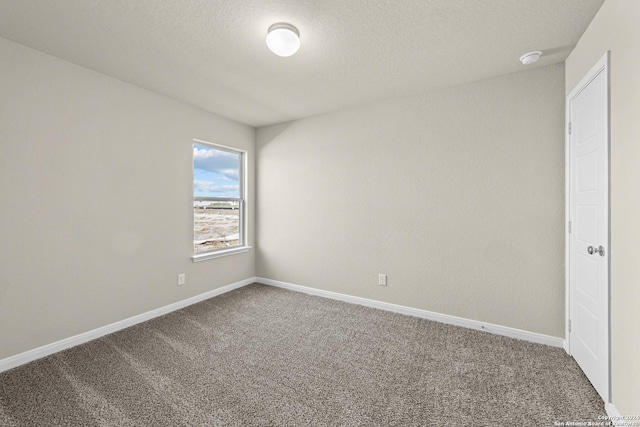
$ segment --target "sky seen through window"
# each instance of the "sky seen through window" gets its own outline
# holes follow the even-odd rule
[[[240,198],[239,185],[240,161],[241,155],[238,153],[233,153],[205,146],[194,145],[193,149],[194,167],[194,197],[223,197]]]

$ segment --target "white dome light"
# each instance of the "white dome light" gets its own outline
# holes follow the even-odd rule
[[[298,51],[300,45],[299,30],[294,26],[287,23],[275,23],[269,27],[266,39],[266,43],[269,49],[275,54],[282,57],[287,57],[292,55]]]
[[[521,56],[519,59],[524,65],[529,65],[534,63],[538,61],[543,52],[540,51],[532,51]]]

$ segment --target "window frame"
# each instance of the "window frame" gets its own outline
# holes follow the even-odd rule
[[[249,251],[251,247],[247,245],[247,227],[246,190],[247,151],[240,149],[197,139],[193,139],[191,147],[191,170],[192,216],[191,230],[192,232],[192,249],[193,253],[192,258],[193,263]],[[238,244],[232,247],[213,249],[202,252],[195,252],[195,216],[193,207],[194,201],[232,201],[238,203],[239,217],[239,235]],[[193,193],[193,186],[195,178],[194,156],[193,151],[196,146],[204,147],[239,155],[240,159],[239,164],[238,197],[196,196]]]

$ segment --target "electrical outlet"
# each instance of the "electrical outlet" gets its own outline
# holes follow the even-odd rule
[[[387,286],[387,275],[385,274],[379,274],[378,277],[378,284],[381,286]]]
[[[183,272],[182,274],[178,274],[178,276],[177,285],[180,286],[184,285],[186,280],[185,278],[185,274]]]

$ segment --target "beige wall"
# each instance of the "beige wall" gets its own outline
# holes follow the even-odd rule
[[[640,93],[640,2],[636,0],[607,0],[569,57],[566,62],[566,93],[570,92],[601,56],[610,49],[610,109],[611,140],[610,144],[611,204],[611,332],[612,402],[622,415],[640,415],[640,227]]]
[[[564,65],[553,65],[414,97],[406,97],[257,130],[258,245],[257,274],[262,277],[491,323],[558,337],[564,336],[564,124]],[[389,287],[377,286],[377,273],[388,273]]]
[[[249,150],[249,179],[253,180],[253,169],[255,131],[251,128],[210,114],[5,40],[0,39],[0,266],[0,359],[115,322],[255,275],[254,252],[193,264],[190,258],[192,251],[192,138],[198,138]],[[177,273],[186,273],[187,285],[176,287]],[[251,229],[253,224],[253,210],[249,210]]]

